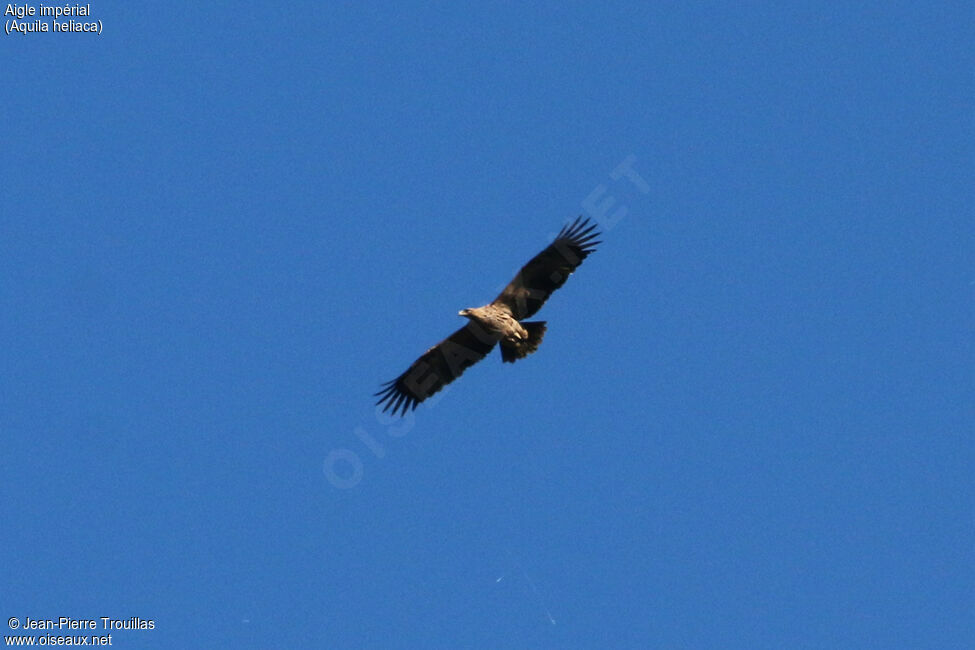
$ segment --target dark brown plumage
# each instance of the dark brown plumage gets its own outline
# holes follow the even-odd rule
[[[552,243],[522,267],[514,278],[492,303],[482,307],[465,309],[458,313],[468,318],[468,323],[419,357],[403,374],[387,383],[376,393],[383,410],[402,415],[458,377],[469,367],[484,358],[496,344],[500,343],[502,360],[508,363],[523,358],[537,349],[546,330],[545,321],[519,322],[535,314],[555,290],[562,286],[569,276],[595,248],[599,234],[595,225],[580,217],[561,230]]]

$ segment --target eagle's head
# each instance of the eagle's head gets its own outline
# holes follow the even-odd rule
[[[458,315],[470,318],[471,317],[471,313],[472,309],[466,308],[459,311]]]

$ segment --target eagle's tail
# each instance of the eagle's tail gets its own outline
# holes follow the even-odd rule
[[[510,344],[503,340],[499,343],[503,362],[513,362],[526,356],[536,350],[541,342],[546,330],[546,322],[542,321],[535,322],[522,322],[521,325],[525,328],[528,333],[528,338],[517,344]]]

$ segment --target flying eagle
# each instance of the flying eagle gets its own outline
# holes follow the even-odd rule
[[[481,307],[463,309],[458,314],[469,319],[467,324],[424,353],[400,376],[382,385],[377,405],[384,405],[383,411],[403,415],[462,374],[469,367],[482,359],[499,343],[503,362],[513,362],[535,351],[540,344],[546,330],[545,321],[523,321],[536,313],[552,293],[560,287],[600,242],[594,240],[601,234],[581,216],[561,230],[551,244],[527,263],[493,302]]]

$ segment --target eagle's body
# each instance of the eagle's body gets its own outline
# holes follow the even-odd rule
[[[507,306],[503,305],[496,305],[492,303],[481,307],[462,309],[459,314],[479,323],[488,333],[510,344],[515,345],[528,338],[528,334],[524,327],[514,318]]]
[[[461,310],[458,314],[468,318],[479,326],[491,337],[500,343],[503,362],[513,362],[517,359],[522,358],[535,351],[540,343],[546,329],[544,321],[519,323],[507,305],[495,302],[481,307]]]
[[[482,307],[463,309],[458,314],[469,319],[468,324],[428,350],[397,378],[387,383],[379,393],[379,404],[384,404],[383,411],[404,414],[462,374],[464,370],[486,356],[496,344],[500,344],[502,360],[509,363],[523,358],[537,349],[546,331],[546,322],[525,320],[537,312],[548,298],[598,245],[596,228],[580,217],[560,231],[553,243],[527,263],[494,301]]]

